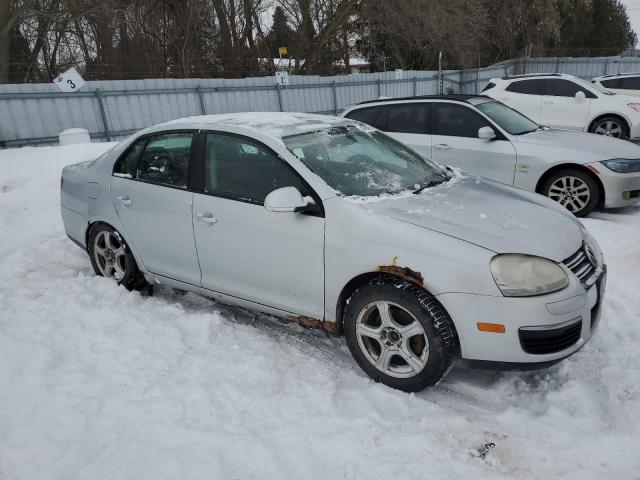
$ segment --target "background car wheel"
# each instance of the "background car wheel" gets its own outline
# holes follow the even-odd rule
[[[132,253],[124,240],[118,232],[110,226],[105,224],[98,224],[91,229],[88,240],[88,251],[93,268],[96,275],[113,278],[118,283],[131,290],[139,290],[148,289],[149,285],[144,276],[139,270]]]
[[[627,127],[624,121],[617,117],[604,117],[593,122],[589,130],[592,133],[619,138],[627,138]]]
[[[416,285],[397,279],[379,277],[354,292],[347,302],[344,318],[344,332],[349,350],[362,369],[373,379],[390,387],[409,392],[420,391],[436,384],[447,373],[458,354],[458,341],[453,323],[444,309],[433,297]]]
[[[598,186],[593,178],[589,174],[576,170],[563,170],[553,173],[550,177],[546,179],[543,189],[544,194],[553,200],[559,203],[576,216],[581,217],[588,215],[598,205],[600,198],[600,192]]]

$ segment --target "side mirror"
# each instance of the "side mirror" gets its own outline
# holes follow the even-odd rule
[[[584,92],[582,91],[577,91],[575,95],[575,98],[576,102],[581,103],[585,101],[586,97]]]
[[[269,211],[274,212],[294,212],[305,208],[310,202],[302,197],[302,195],[298,189],[291,186],[290,186],[277,189],[269,193],[266,197],[264,203],[264,208]]]
[[[478,131],[478,138],[486,140],[491,140],[496,138],[496,134],[494,129],[488,126],[484,126],[486,127],[481,127]]]

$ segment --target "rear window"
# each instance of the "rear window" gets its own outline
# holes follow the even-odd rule
[[[484,92],[488,90],[492,89],[497,85],[493,82],[490,82],[483,88],[482,92]]]

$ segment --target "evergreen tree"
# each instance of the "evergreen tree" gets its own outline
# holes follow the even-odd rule
[[[277,6],[273,15],[273,21],[271,29],[267,35],[266,39],[273,58],[279,58],[279,53],[278,49],[281,47],[287,47],[289,54],[288,56],[292,58],[292,50],[294,47],[294,43],[295,33],[288,24],[286,15],[284,10],[281,6]]]

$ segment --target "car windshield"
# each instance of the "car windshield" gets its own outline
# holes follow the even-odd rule
[[[411,189],[417,191],[441,181],[447,177],[441,169],[405,146],[376,130],[368,130],[355,126],[341,126],[308,133],[298,134],[283,138],[286,148],[334,189],[347,196],[375,196],[383,194],[392,194]]]
[[[497,101],[487,101],[487,102],[476,104],[476,108],[486,115],[509,133],[515,135],[519,135],[532,132],[541,127],[538,124],[516,111]]]

